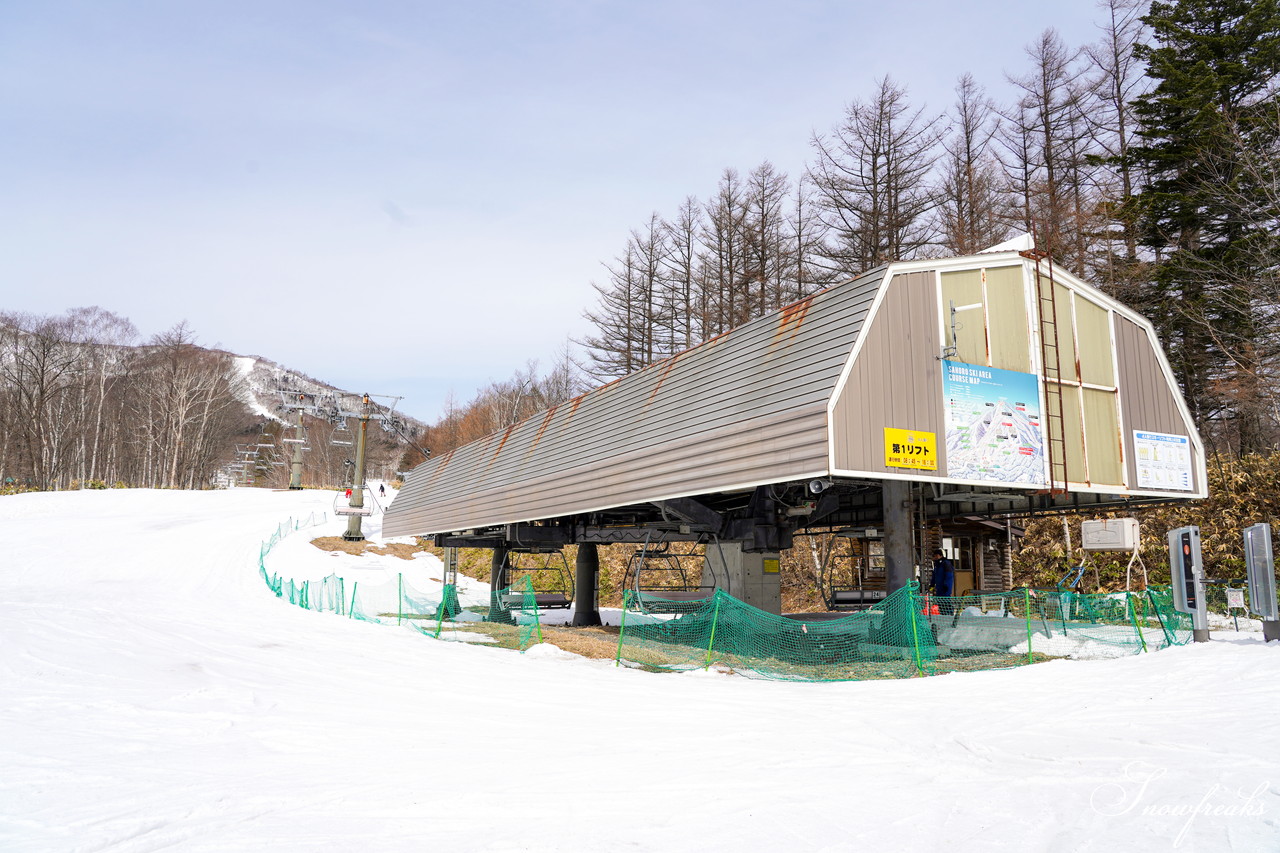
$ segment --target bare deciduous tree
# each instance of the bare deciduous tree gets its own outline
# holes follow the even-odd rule
[[[1036,234],[1041,247],[1078,274],[1084,274],[1087,251],[1085,244],[1093,202],[1090,193],[1086,163],[1090,152],[1087,124],[1083,114],[1084,70],[1080,62],[1081,51],[1067,48],[1056,31],[1050,27],[1026,51],[1033,69],[1024,75],[1010,75],[1008,80],[1022,92],[1016,104],[1004,113],[1002,138],[1007,152],[1006,169],[1022,210],[1022,228]]]
[[[938,210],[942,246],[955,254],[973,254],[1006,239],[1009,229],[1004,203],[1004,183],[1000,165],[993,152],[993,140],[998,130],[994,105],[971,75],[966,72],[956,85],[956,100],[950,116],[950,134],[944,139]]]
[[[869,101],[853,101],[846,110],[844,120],[828,135],[813,138],[817,161],[809,172],[819,196],[829,240],[824,253],[832,271],[852,276],[884,262],[915,257],[934,240],[929,215],[937,201],[928,180],[934,163],[940,131],[936,117],[926,116],[923,108],[911,109],[905,89],[884,76]]]
[[[1129,154],[1135,126],[1132,104],[1145,88],[1141,64],[1134,55],[1134,48],[1143,38],[1142,13],[1148,4],[1142,0],[1103,0],[1098,4],[1105,16],[1099,41],[1084,48],[1090,64],[1087,109],[1083,112],[1090,125],[1093,145],[1099,157],[1099,166],[1095,174],[1099,204],[1097,230],[1094,234],[1089,266],[1094,280],[1112,295],[1142,309],[1142,284],[1148,270],[1138,252],[1138,235],[1131,202],[1140,177]]]

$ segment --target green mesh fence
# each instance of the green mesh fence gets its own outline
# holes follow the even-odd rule
[[[494,624],[508,624],[513,621],[517,629],[521,649],[542,641],[541,621],[534,588],[531,576],[525,576],[521,581],[510,587],[498,591],[495,595],[497,602],[496,609],[492,604],[487,620]]]
[[[701,601],[696,608],[665,617],[643,609],[646,603],[630,597],[619,639],[617,660],[651,669],[675,671],[712,667],[752,677],[812,681],[896,678],[1009,667],[1056,658],[1097,658],[1136,654],[1190,641],[1190,618],[1173,610],[1166,592],[1089,595],[1024,589],[1001,593],[942,598],[922,596],[914,583],[894,593],[875,606],[839,618],[787,617],[763,612],[719,591]]]
[[[1093,594],[1027,589],[942,598],[925,595],[915,583],[858,612],[787,617],[764,612],[717,590],[711,595],[650,590],[626,592],[615,660],[659,672],[714,668],[751,677],[785,680],[822,681],[898,678],[1011,667],[1050,659],[1116,657],[1185,644],[1191,640],[1190,616],[1173,610],[1171,589],[1155,585],[1142,592]],[[294,531],[325,522],[322,514],[282,523],[260,549],[259,570],[265,584],[278,597],[304,609],[385,624],[406,625],[434,639],[523,650],[543,641],[541,618],[531,577],[526,576],[514,586],[489,592],[483,604],[465,603],[457,588],[447,584],[430,593],[415,588],[400,575],[393,582],[353,584],[336,575],[298,582],[267,571],[266,559],[277,543]]]
[[[432,593],[417,589],[400,574],[395,580],[378,583],[350,583],[336,574],[324,578],[298,581],[270,572],[267,567],[267,557],[278,543],[292,532],[323,523],[327,518],[321,513],[296,522],[291,519],[281,524],[260,549],[258,568],[263,581],[276,596],[298,607],[317,612],[328,612],[354,619],[384,624],[406,625],[425,635],[441,640],[491,645],[504,648],[524,650],[542,641],[542,627],[531,579],[527,577],[513,587],[492,593],[488,607],[463,607],[456,586],[444,585]]]
[[[460,602],[457,587],[445,584],[433,595],[413,588],[400,575],[395,584],[363,585],[353,598],[352,615],[356,618],[385,623],[406,624],[423,634],[439,640],[490,645],[502,648],[524,650],[542,641],[541,621],[531,583],[527,579],[514,587],[500,590],[490,596],[490,606],[463,606]]]
[[[1099,594],[1024,589],[1007,592],[943,598],[923,596],[922,606],[937,653],[936,671],[941,672],[1014,665],[1056,658],[1093,659],[1123,656],[1187,643],[1191,638],[1190,617],[1174,611],[1169,596],[1162,591]]]
[[[1206,607],[1209,614],[1216,614],[1226,619],[1233,616],[1238,619],[1251,617],[1250,602],[1247,579],[1238,579],[1232,582],[1219,582],[1206,584],[1205,591]],[[1232,608],[1228,597],[1232,591],[1238,592],[1241,603]],[[1247,625],[1241,625],[1242,629],[1246,629]]]
[[[618,659],[652,669],[677,671],[711,667],[762,678],[813,681],[911,677],[931,673],[936,650],[929,634],[929,625],[918,607],[915,586],[894,592],[875,608],[834,619],[792,619],[759,610],[720,591],[697,602],[671,601],[671,610],[684,611],[670,615],[653,613],[665,609],[662,604],[646,613],[639,609],[641,602],[633,591],[627,593],[626,611],[620,628]]]

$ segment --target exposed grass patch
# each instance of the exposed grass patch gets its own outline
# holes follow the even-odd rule
[[[593,659],[614,660],[617,650],[619,629],[613,626],[571,627],[543,625],[541,629],[544,642],[552,644],[565,651]],[[442,635],[451,631],[467,632],[486,635],[496,641],[490,647],[519,649],[521,626],[494,622],[456,622],[445,620],[442,624]],[[415,621],[428,631],[434,631],[437,619],[432,615],[405,614],[401,618]],[[380,614],[386,618],[396,618],[396,613]]]
[[[314,546],[326,552],[340,552],[358,556],[369,554],[381,556],[391,556],[408,560],[413,559],[414,555],[424,549],[415,545],[400,543],[394,543],[382,546],[375,545],[366,540],[356,541],[345,540],[340,536],[319,537],[310,541]]]
[[[617,651],[618,639],[618,628],[607,626],[568,628],[559,626],[543,626],[542,630],[544,641],[552,644],[565,651],[580,655],[587,658],[614,660]]]

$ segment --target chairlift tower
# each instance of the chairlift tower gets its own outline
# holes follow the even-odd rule
[[[366,447],[368,423],[371,417],[370,410],[370,396],[364,393],[359,418],[360,426],[356,441],[356,455],[351,495],[349,506],[356,511],[364,507],[364,490]],[[362,514],[354,513],[348,516],[348,527],[342,538],[347,541],[361,541],[365,540],[361,527]]]
[[[334,413],[334,417],[358,417],[360,425],[356,440],[356,457],[353,471],[351,496],[346,513],[349,517],[347,530],[343,535],[343,539],[349,541],[361,541],[365,538],[361,530],[361,518],[370,513],[364,510],[364,492],[366,485],[366,453],[369,421],[376,420],[384,431],[397,436],[411,445],[417,447],[407,435],[403,422],[395,415],[395,407],[403,397],[388,395],[362,394],[360,412],[340,410]],[[374,397],[390,400],[390,404],[381,406],[381,411],[372,411]],[[427,453],[419,448],[425,457]]]
[[[372,511],[372,507],[366,510],[364,495],[368,423],[376,419],[385,432],[394,434],[416,448],[406,432],[404,424],[395,414],[395,408],[402,396],[363,394],[358,412],[350,410],[337,399],[323,403],[314,395],[296,391],[280,391],[283,409],[298,411],[296,438],[282,438],[282,442],[295,444],[290,489],[301,489],[301,464],[306,438],[302,420],[303,413],[326,419],[339,427],[334,432],[338,436],[346,430],[347,419],[356,417],[361,425],[355,439],[356,450],[351,483],[351,496],[346,507],[340,509],[335,505],[335,513],[349,515],[348,527],[342,538],[348,541],[362,541],[361,518]],[[339,446],[349,446],[353,443],[348,438],[331,436],[330,443]],[[390,406],[378,405],[379,411],[374,411],[373,397],[391,400]],[[418,448],[425,458],[428,453]]]
[[[281,437],[282,442],[293,445],[289,490],[302,490],[302,481],[303,453],[305,449],[306,435],[303,420],[304,410],[314,409],[314,404],[307,401],[307,394],[296,392],[288,394],[281,392],[283,407],[287,410],[295,410],[297,417],[294,438],[287,438],[282,430]]]

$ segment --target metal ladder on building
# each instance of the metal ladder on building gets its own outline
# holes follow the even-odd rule
[[[1052,260],[1045,251],[1031,250],[1019,254],[1035,261],[1035,270],[1040,346],[1042,359],[1041,378],[1045,401],[1046,451],[1049,470],[1049,489],[1051,494],[1065,493],[1067,482],[1067,463],[1065,451],[1065,429],[1061,361],[1057,321],[1056,290]],[[1042,272],[1042,260],[1047,268],[1047,277]]]

